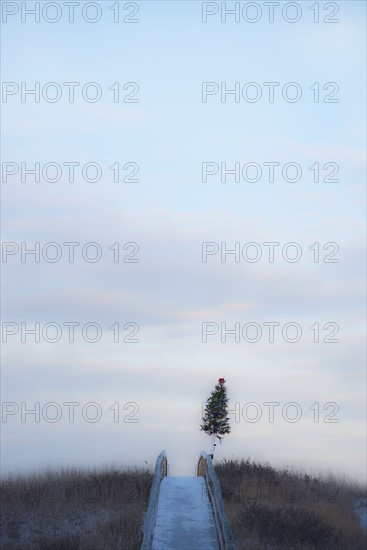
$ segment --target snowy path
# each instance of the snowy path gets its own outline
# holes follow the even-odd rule
[[[153,550],[219,550],[214,518],[205,483],[204,477],[166,477],[162,480],[159,497],[157,514],[153,537]]]

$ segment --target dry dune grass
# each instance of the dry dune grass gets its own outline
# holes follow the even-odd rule
[[[141,528],[149,497],[150,488],[153,476],[148,470],[129,469],[123,470],[110,468],[102,470],[65,469],[26,476],[19,475],[2,480],[1,548],[19,550],[46,549],[53,550],[108,550],[120,548],[125,550],[136,550],[140,548],[141,540]]]
[[[153,475],[149,470],[106,468],[97,470],[67,469],[23,476],[7,477],[2,480],[2,491],[1,548],[5,550],[118,550],[138,550],[141,544],[144,513],[147,507]],[[355,513],[355,505],[358,500],[366,502],[366,491],[357,486],[335,478],[321,478],[274,468],[248,460],[226,460],[215,465],[236,542],[236,550],[361,550],[366,548],[366,531],[362,529]]]
[[[362,529],[355,511],[356,502],[360,499],[366,500],[366,491],[356,485],[334,478],[318,478],[302,473],[286,470],[277,470],[267,465],[262,465],[248,460],[226,460],[214,466],[221,484],[223,496],[233,531],[238,550],[364,550],[367,546],[366,531]]]

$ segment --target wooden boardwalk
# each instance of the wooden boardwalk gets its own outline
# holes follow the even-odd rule
[[[212,464],[210,456],[202,451],[199,458],[196,470],[197,475],[193,477],[172,477],[168,475],[168,465],[166,452],[162,451],[158,456],[146,514],[144,522],[143,537],[141,550],[234,550],[233,537],[230,525],[223,501],[220,485]]]
[[[219,550],[216,527],[212,508],[210,502],[204,477],[165,477],[162,481],[159,494],[157,514],[153,537],[152,550]]]

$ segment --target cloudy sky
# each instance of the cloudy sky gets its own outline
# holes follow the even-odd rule
[[[152,464],[162,448],[167,450],[172,473],[192,474],[201,449],[210,450],[210,439],[199,429],[203,405],[220,375],[226,377],[230,401],[232,432],[217,449],[217,457],[242,457],[365,479],[364,229],[365,177],[365,2],[239,2],[233,15],[234,3],[183,1],[119,2],[81,2],[40,2],[39,13],[34,2],[2,2],[3,60],[2,121],[2,266],[2,467],[4,472],[59,465]]]

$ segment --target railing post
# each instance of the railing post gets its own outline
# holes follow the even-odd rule
[[[168,466],[166,452],[164,449],[158,457],[156,463],[155,472],[151,488],[147,510],[144,523],[143,536],[143,540],[141,550],[151,550],[153,534],[157,511],[160,486],[162,479],[167,476],[168,470]]]
[[[214,470],[210,456],[202,451],[202,452],[199,458],[197,469],[197,475],[204,477],[213,511],[220,549],[221,550],[234,550],[233,536],[228,516],[224,504],[220,486],[218,478]]]

